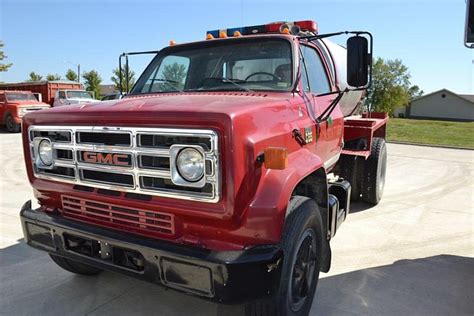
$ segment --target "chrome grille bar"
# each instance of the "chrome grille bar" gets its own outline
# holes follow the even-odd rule
[[[82,126],[30,126],[29,135],[33,169],[36,177],[44,179],[83,185],[106,189],[173,198],[209,202],[217,202],[220,197],[220,169],[218,139],[217,133],[211,130],[191,129],[143,128]],[[139,162],[139,156],[163,157],[170,158],[169,144],[155,147],[140,147],[139,140],[141,135],[152,135],[164,136],[157,139],[189,139],[195,141],[189,146],[196,146],[195,140],[205,139],[206,143],[203,148],[206,164],[209,166],[205,173],[205,185],[201,190],[171,183],[171,174],[169,168],[156,168],[142,167]],[[50,139],[55,157],[52,167],[46,168],[37,166],[34,157],[34,144],[35,136],[40,135],[46,139],[51,132],[69,133],[70,141]],[[82,152],[113,154],[123,154],[131,156],[131,166],[87,162],[77,156]],[[94,143],[94,132],[102,141],[108,139],[108,135],[127,134],[130,138],[130,144],[108,145]],[[158,183],[167,183],[162,187],[145,187],[141,181],[143,177],[161,179]],[[91,179],[84,176],[84,171],[96,171],[93,176],[99,178],[99,172],[108,175],[115,181],[104,179]],[[72,159],[63,159],[57,158],[57,150],[72,151]],[[78,143],[82,133],[87,133],[87,143]],[[128,175],[133,179],[132,185],[128,181]],[[120,175],[123,175],[124,182],[120,183]],[[123,142],[125,138],[121,137],[115,137]],[[183,142],[178,145],[189,145]],[[170,165],[175,162],[170,161]]]

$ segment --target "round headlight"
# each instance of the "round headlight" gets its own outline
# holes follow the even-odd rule
[[[185,148],[180,151],[177,157],[176,162],[177,168],[180,175],[186,180],[190,182],[197,182],[203,177],[204,173],[204,164],[205,164],[203,155],[197,150],[193,148]]]
[[[53,154],[52,145],[50,141],[46,139],[44,139],[39,143],[38,150],[38,154],[41,161],[45,166],[49,166],[52,165],[53,161]]]

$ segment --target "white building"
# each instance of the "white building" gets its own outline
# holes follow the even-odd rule
[[[414,99],[411,102],[409,106],[395,109],[394,114],[395,117],[399,117],[442,120],[465,121],[474,121],[474,95],[460,95],[452,92],[446,89],[441,89],[441,90],[430,93]]]

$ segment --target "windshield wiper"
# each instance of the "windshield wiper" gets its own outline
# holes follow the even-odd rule
[[[208,80],[219,81],[225,83],[230,83],[247,92],[255,93],[254,92],[254,91],[241,85],[238,83],[237,82],[245,83],[247,81],[238,79],[233,79],[221,77],[206,77],[208,78],[204,78],[203,81]]]
[[[179,82],[177,81],[165,79],[154,78],[156,79],[151,79],[152,82],[150,86],[150,91],[155,81],[167,83],[169,86],[177,91],[182,92],[184,92],[184,90],[176,86],[175,84],[179,84]]]

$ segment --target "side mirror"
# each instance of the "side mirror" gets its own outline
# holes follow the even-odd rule
[[[362,36],[354,36],[347,39],[347,83],[351,86],[356,88],[361,87],[367,86],[369,82],[369,60],[370,56],[368,51],[369,47],[367,38]]]
[[[466,14],[465,35],[465,46],[469,48],[474,48],[474,1],[472,0],[468,0],[466,10]]]

